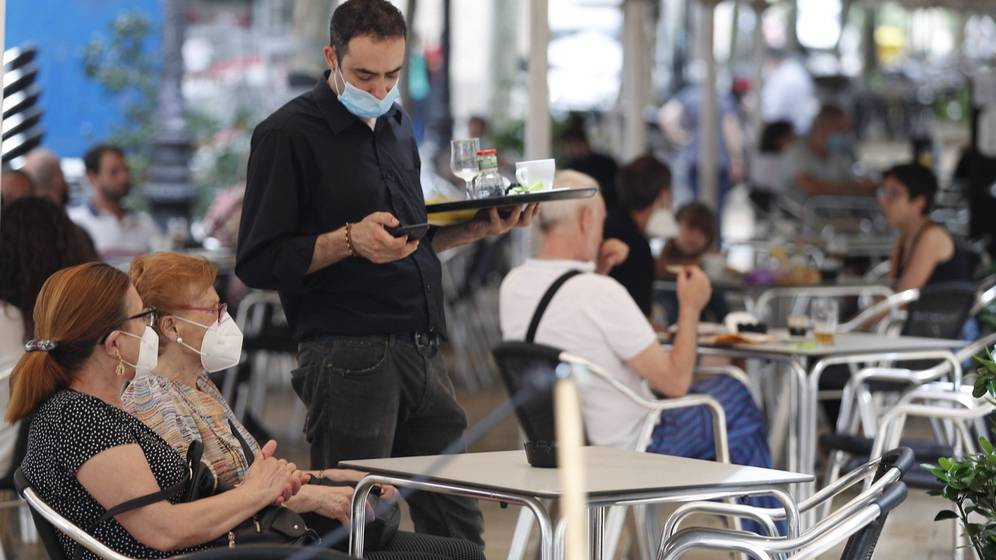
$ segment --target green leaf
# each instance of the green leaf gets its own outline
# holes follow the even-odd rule
[[[959,519],[959,515],[955,512],[951,510],[942,510],[935,515],[934,521],[939,521],[955,519]]]
[[[994,448],[987,438],[983,436],[979,436],[979,444],[982,449],[988,454],[992,454],[994,452]]]
[[[948,471],[952,470],[955,464],[952,460],[946,457],[940,457],[938,460],[940,467]]]

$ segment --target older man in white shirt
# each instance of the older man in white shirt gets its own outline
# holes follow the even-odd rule
[[[602,241],[605,206],[599,194],[592,198],[546,203],[540,216],[541,239],[537,257],[510,271],[500,287],[500,324],[505,340],[523,340],[543,295],[560,278],[572,271],[581,271],[561,284],[544,312],[535,332],[534,341],[562,349],[601,366],[611,377],[648,399],[655,398],[651,389],[667,397],[680,397],[690,392],[709,394],[718,400],[726,414],[731,457],[734,463],[770,468],[771,462],[764,422],[747,389],[733,378],[718,376],[699,381],[693,378],[697,347],[698,318],[712,291],[708,279],[698,267],[684,267],[678,277],[679,314],[672,352],[665,351],[658,342],[657,335],[626,289],[605,273],[625,257],[616,240]],[[633,447],[646,411],[596,377],[581,385],[582,410],[588,439],[595,445]],[[715,458],[711,416],[702,406],[664,412],[654,431],[648,451],[705,459]],[[579,186],[598,186],[590,177],[574,172],[562,172],[554,182]],[[751,501],[763,507],[774,507],[774,502],[763,499]]]

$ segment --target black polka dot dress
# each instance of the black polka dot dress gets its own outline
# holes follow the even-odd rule
[[[79,482],[75,475],[79,468],[92,457],[115,446],[137,443],[142,449],[160,488],[172,486],[182,479],[186,470],[185,461],[158,435],[127,413],[96,398],[67,388],[56,393],[37,410],[31,422],[26,455],[21,467],[29,484],[46,503],[67,519],[119,553],[133,558],[165,558],[185,551],[162,552],[143,545],[132,537],[114,518],[87,530],[106,511]],[[59,532],[59,537],[68,558],[73,558],[76,546],[71,539]],[[97,558],[81,547],[81,558]],[[174,504],[181,498],[172,498]]]

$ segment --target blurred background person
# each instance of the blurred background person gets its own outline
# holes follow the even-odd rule
[[[807,134],[818,105],[814,82],[810,74],[799,60],[783,49],[769,49],[768,72],[761,89],[761,119],[766,122],[785,120],[791,123],[796,134]]]
[[[36,148],[27,154],[23,169],[34,181],[36,188],[35,195],[47,197],[61,207],[66,207],[69,201],[69,186],[64,176],[58,156],[49,150],[42,148]]]
[[[716,234],[716,217],[708,206],[700,202],[692,202],[680,208],[675,216],[678,227],[677,236],[667,240],[656,262],[656,278],[675,280],[674,267],[691,265],[703,266],[703,261],[715,250]],[[701,321],[722,322],[729,310],[724,294],[714,284],[709,300],[703,309]],[[657,294],[657,301],[662,305],[669,320],[679,315],[679,301],[675,291],[662,291]],[[723,272],[711,270],[712,266],[704,266],[708,273]],[[713,255],[721,259],[721,255]]]
[[[653,283],[655,276],[655,263],[646,230],[652,216],[659,208],[669,208],[671,204],[671,174],[669,166],[649,155],[639,157],[623,167],[619,175],[620,206],[607,213],[604,224],[604,239],[619,239],[629,247],[628,257],[609,271],[609,275],[624,286],[645,316],[650,317],[652,309]]]
[[[699,197],[698,169],[699,147],[703,140],[703,132],[700,128],[700,115],[702,110],[704,69],[697,63],[691,66],[688,73],[691,83],[683,88],[662,107],[658,115],[659,122],[669,142],[677,148],[675,163],[683,171],[678,175],[685,178],[684,185],[679,184],[675,197],[681,201],[694,200]],[[717,161],[719,174],[717,195],[720,216],[726,195],[733,186],[744,177],[743,144],[742,134],[738,120],[735,100],[730,91],[720,91],[717,96],[717,130],[718,144]]]
[[[785,120],[766,123],[762,130],[758,145],[758,150],[750,164],[749,176],[751,185],[755,188],[771,192],[780,191],[785,185],[785,155],[796,141],[796,136],[792,122]]]
[[[785,194],[802,204],[811,196],[838,195],[872,195],[876,184],[868,178],[859,177],[855,171],[856,158],[850,143],[850,119],[843,109],[837,105],[827,104],[822,107],[813,121],[809,134],[799,142],[795,142],[785,156]]]
[[[612,156],[594,151],[582,126],[575,125],[567,128],[559,137],[561,152],[566,160],[564,168],[574,170],[593,177],[599,184],[607,209],[612,210],[619,205],[616,184],[619,167],[616,161]]]
[[[16,170],[5,168],[0,176],[0,203],[5,208],[10,204],[19,199],[35,195],[35,186],[30,176],[22,170]]]
[[[102,259],[126,258],[147,252],[162,234],[159,228],[148,213],[127,208],[122,203],[131,191],[130,175],[124,152],[120,147],[108,144],[100,144],[88,150],[84,157],[86,176],[91,188],[91,195],[86,205],[69,209],[69,216],[89,233]]]
[[[908,163],[894,166],[885,172],[882,185],[878,192],[878,201],[888,225],[899,230],[900,235],[896,241],[891,255],[889,277],[897,291],[901,291],[951,282],[972,280],[968,256],[944,226],[934,222],[930,217],[938,187],[937,179],[931,170],[917,163]]]
[[[24,352],[24,346],[34,329],[34,319],[32,313],[38,293],[46,279],[57,270],[96,259],[96,255],[77,227],[71,222],[62,209],[46,198],[27,197],[15,201],[6,208],[0,221],[0,410],[6,410],[9,397],[8,377],[11,369]],[[13,466],[20,463],[20,457],[13,457],[19,427],[0,420],[0,477],[4,477]]]

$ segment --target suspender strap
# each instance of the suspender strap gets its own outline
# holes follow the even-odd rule
[[[582,273],[580,270],[569,270],[556,279],[547,290],[542,297],[535,311],[528,328],[525,339],[526,342],[533,343],[540,322],[548,306],[559,289],[569,280],[573,277]]]

